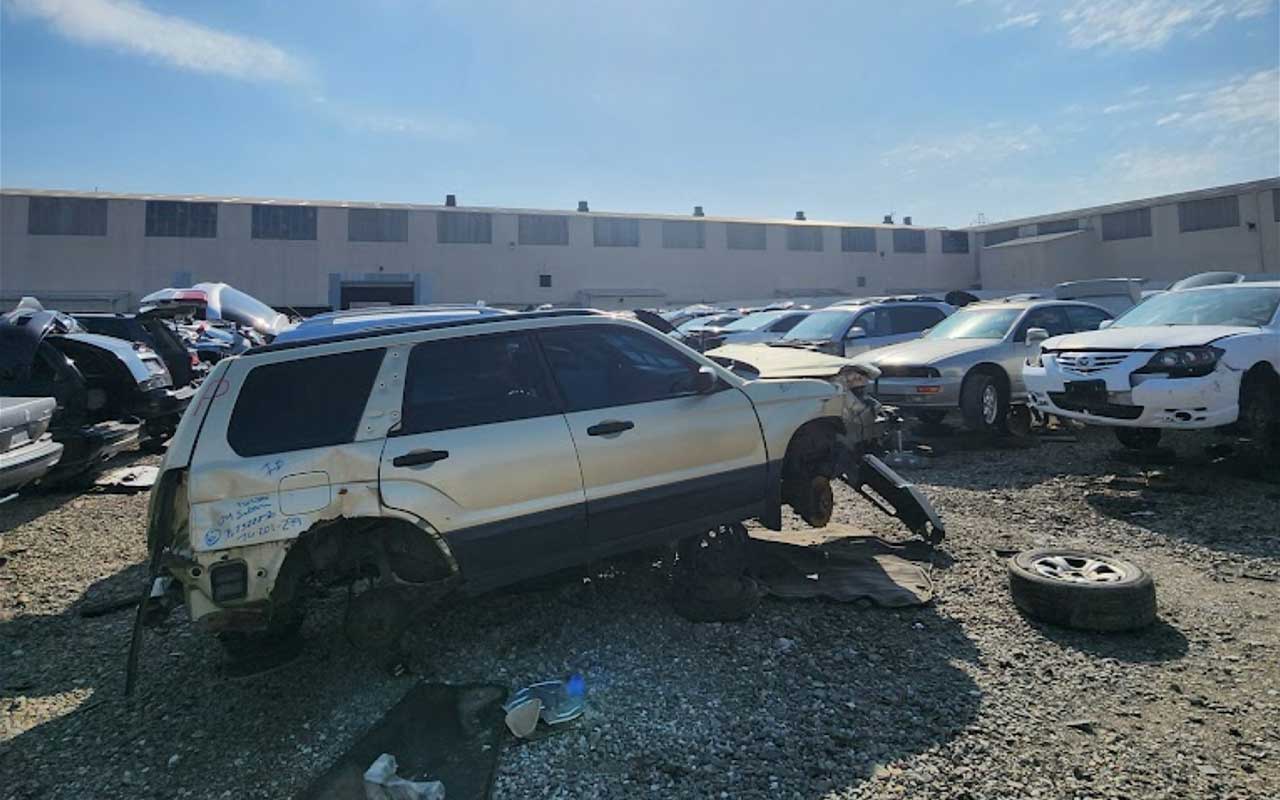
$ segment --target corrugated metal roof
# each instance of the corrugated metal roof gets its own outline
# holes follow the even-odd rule
[[[969,227],[965,230],[978,232],[1058,220],[1075,218],[1155,206],[1169,205],[1174,203],[1229,194],[1235,194],[1280,188],[1280,176],[1250,182],[1226,185],[1099,206],[1063,211]]]
[[[707,215],[703,216],[626,212],[598,211],[581,212],[564,209],[541,209],[475,206],[452,206],[399,202],[380,202],[337,200],[311,200],[190,194],[179,195],[138,193],[92,192],[57,189],[0,188],[0,195],[19,196],[76,197],[84,198],[131,201],[155,200],[187,202],[210,202],[238,204],[306,206],[337,208],[397,209],[427,211],[453,211],[501,214],[530,214],[674,221],[687,221],[805,226],[924,230],[948,230],[944,227],[823,220],[797,220],[789,218],[755,218]]]

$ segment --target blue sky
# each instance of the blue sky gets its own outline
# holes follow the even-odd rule
[[[811,218],[876,221],[885,213],[912,214],[918,224],[967,225],[981,213],[990,221],[1280,174],[1280,0],[905,0],[901,3],[740,2],[423,0],[163,2],[159,0],[0,0],[0,181],[4,186],[438,203],[451,191],[465,204],[568,208],[587,198],[595,210],[687,213],[697,203],[713,214],[786,217],[803,208]]]

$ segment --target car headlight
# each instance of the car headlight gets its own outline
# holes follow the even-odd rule
[[[1162,374],[1172,377],[1198,377],[1207,375],[1213,371],[1224,352],[1222,349],[1210,346],[1171,348],[1157,351],[1146,364],[1135,373]]]

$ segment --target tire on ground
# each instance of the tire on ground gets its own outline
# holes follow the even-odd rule
[[[1145,627],[1154,622],[1156,617],[1156,599],[1154,582],[1149,573],[1131,562],[1084,551],[1054,548],[1026,551],[1017,554],[1008,561],[1007,567],[1010,591],[1015,605],[1028,616],[1047,623],[1089,631],[1110,632],[1133,630]],[[1055,556],[1071,559],[1102,559],[1121,568],[1122,575],[1117,581],[1080,583],[1044,576],[1033,567],[1037,560]]]
[[[1280,379],[1273,373],[1256,367],[1245,376],[1241,387],[1238,426],[1241,434],[1249,439],[1247,450],[1260,466],[1280,464]]]
[[[1126,448],[1136,450],[1147,450],[1155,448],[1161,440],[1162,432],[1160,428],[1143,428],[1118,426],[1113,428],[1114,434],[1119,443]]]
[[[987,372],[972,372],[964,381],[961,388],[960,407],[965,426],[971,430],[989,432],[1001,430],[1004,425],[1009,406],[1008,394],[998,377]],[[989,386],[995,392],[997,405],[995,419],[989,423],[985,418],[983,404]]]
[[[760,603],[762,592],[758,584],[748,574],[748,535],[744,526],[736,523],[723,526],[698,536],[689,537],[679,542],[672,576],[671,603],[678,614],[693,622],[742,621],[752,615]]]

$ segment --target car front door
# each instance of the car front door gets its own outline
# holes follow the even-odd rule
[[[648,538],[756,515],[766,499],[766,458],[759,422],[746,394],[720,379],[709,392],[694,390],[699,364],[659,336],[628,326],[595,324],[542,330],[537,334],[566,406],[566,415],[581,465],[592,546],[600,552],[623,551]]]
[[[865,311],[858,315],[844,335],[843,356],[849,357],[893,343],[891,322],[886,309],[879,308]],[[864,335],[854,338],[849,337],[855,328],[860,329]]]
[[[408,354],[401,419],[388,436],[379,467],[382,503],[420,516],[443,534],[470,586],[494,585],[571,564],[580,552],[585,532],[585,498],[574,444],[543,361],[532,338],[521,332],[426,341],[416,344]]]

